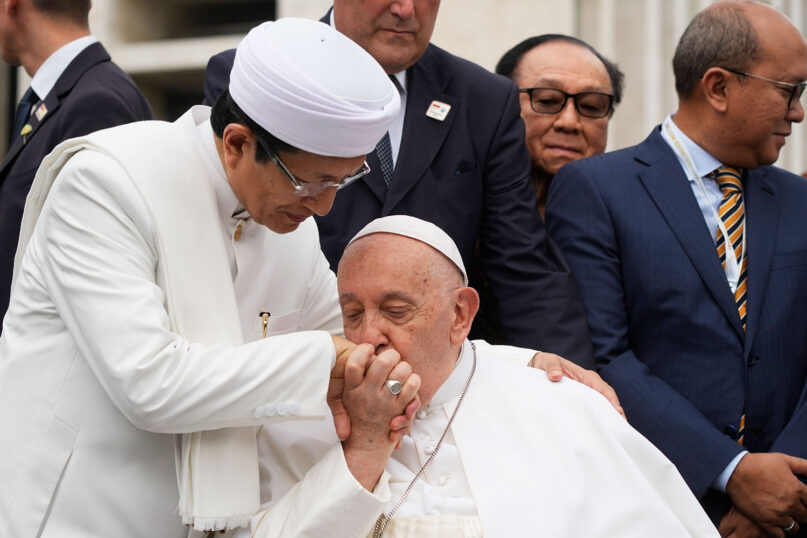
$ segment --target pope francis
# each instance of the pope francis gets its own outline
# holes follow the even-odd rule
[[[357,420],[350,435],[375,436],[376,455],[368,455],[365,467],[376,466],[372,482],[363,488],[339,466],[339,444],[330,421],[266,424],[260,432],[263,499],[268,509],[254,518],[252,536],[257,538],[314,536],[410,538],[496,538],[529,537],[646,538],[717,537],[717,531],[671,462],[633,428],[599,394],[568,378],[553,384],[535,370],[523,366],[531,352],[466,340],[479,301],[476,291],[469,287],[461,256],[451,239],[435,225],[407,216],[388,216],[371,222],[349,242],[338,268],[338,285],[345,335],[361,345],[357,351],[382,357],[393,348],[420,378],[419,396],[423,404],[399,450],[386,440],[383,418],[373,427]],[[351,363],[360,353],[352,354],[345,371],[345,405],[350,413],[356,399],[349,395],[365,368]],[[381,381],[377,391],[391,401],[400,398]]]
[[[0,537],[179,537],[189,532],[183,523],[198,530],[229,529],[246,523],[259,506],[256,426],[269,422],[327,416],[324,398],[332,371],[351,346],[328,332],[341,331],[335,279],[319,247],[316,227],[309,216],[328,212],[337,190],[368,172],[363,156],[374,148],[399,109],[399,93],[378,64],[363,49],[325,24],[297,19],[285,19],[254,28],[239,46],[229,92],[212,108],[194,107],[174,123],[142,122],[63,142],[42,164],[27,202],[10,305],[0,343]]]

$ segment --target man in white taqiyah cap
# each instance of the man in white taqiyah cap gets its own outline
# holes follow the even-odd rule
[[[385,418],[381,413],[374,429],[358,420],[350,436],[362,436],[377,449],[365,455],[364,469],[373,471],[375,495],[353,491],[343,477],[322,467],[329,460],[336,469],[340,444],[329,423],[295,422],[266,424],[259,434],[263,473],[270,478],[267,510],[254,518],[252,537],[316,536],[408,538],[446,538],[539,536],[599,538],[653,536],[717,537],[717,532],[674,466],[650,443],[628,425],[600,394],[568,378],[552,384],[543,373],[524,366],[532,351],[466,340],[479,304],[478,294],[468,286],[459,250],[447,234],[433,224],[408,216],[389,216],[372,221],[349,242],[338,268],[338,285],[345,335],[360,345],[347,361],[346,387],[352,383],[347,374],[362,352],[379,360],[393,348],[420,379],[418,394],[422,405],[398,451],[387,437]],[[386,378],[377,380],[376,390],[392,401],[398,398]],[[351,417],[355,401],[344,398]],[[289,465],[285,454],[295,453],[294,465]]]
[[[43,162],[27,202],[10,305],[0,343],[0,425],[5,433],[0,456],[0,520],[6,535],[175,536],[205,530],[230,529],[246,523],[260,505],[256,429],[269,422],[330,417],[325,396],[330,386],[342,436],[350,429],[340,401],[344,362],[355,346],[332,333],[342,333],[335,278],[319,249],[316,226],[308,216],[327,213],[339,188],[367,173],[364,157],[385,133],[399,106],[399,94],[382,69],[364,50],[325,24],[299,19],[285,19],[257,26],[241,42],[230,91],[212,107],[195,106],[173,123],[143,121],[64,142]],[[360,476],[361,448],[349,445],[339,455],[342,463],[332,472]],[[405,402],[388,409],[368,401],[351,409],[387,411],[389,425],[407,423],[401,415]],[[373,370],[384,377],[398,365],[397,355],[389,354]],[[411,399],[416,378],[396,373]],[[349,421],[361,425],[360,412]]]

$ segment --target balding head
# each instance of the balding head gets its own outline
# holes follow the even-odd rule
[[[691,139],[724,164],[740,168],[756,168],[776,161],[794,122],[802,122],[805,112],[796,96],[807,76],[807,42],[797,28],[778,10],[758,2],[734,0],[713,4],[698,14],[683,34],[675,55],[674,66],[680,106],[673,120]]]

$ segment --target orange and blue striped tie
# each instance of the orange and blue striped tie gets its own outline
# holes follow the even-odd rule
[[[737,286],[734,295],[743,329],[745,332],[746,326],[747,270],[747,257],[743,251],[744,224],[745,220],[741,175],[740,171],[729,167],[722,167],[709,174],[717,183],[723,194],[723,198],[719,207],[718,214],[728,233],[740,270]],[[717,231],[717,251],[724,270],[726,270],[726,251],[725,238],[721,230]],[[746,417],[745,411],[742,412],[737,433],[737,442],[743,445]]]
[[[729,236],[740,271],[738,282],[734,295],[743,329],[746,328],[747,269],[747,257],[743,252],[744,224],[745,220],[743,196],[740,172],[734,168],[722,167],[709,175],[714,178],[723,193],[723,198],[719,207],[719,216],[728,232]],[[724,270],[726,270],[726,252],[725,237],[719,229],[717,235],[717,251]]]

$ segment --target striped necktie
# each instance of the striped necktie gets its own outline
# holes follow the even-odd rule
[[[743,330],[746,330],[747,267],[747,257],[743,250],[743,240],[745,229],[744,205],[740,170],[728,167],[721,167],[710,174],[722,191],[723,197],[718,211],[719,217],[723,223],[728,233],[740,271],[737,285],[734,295]],[[726,247],[724,234],[718,229],[717,236],[717,251],[725,272],[726,270]],[[736,439],[739,444],[743,444],[746,419],[745,409],[743,409],[736,434]]]
[[[718,213],[727,231],[740,270],[736,289],[734,295],[742,325],[744,331],[746,326],[747,270],[747,257],[743,252],[744,224],[745,220],[743,196],[740,171],[727,167],[722,167],[709,174],[717,183],[723,194]],[[717,251],[724,270],[726,272],[726,247],[724,234],[718,229],[717,236]]]

